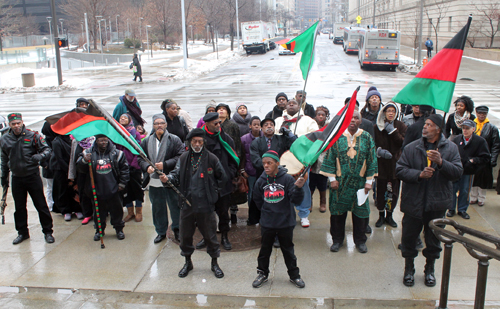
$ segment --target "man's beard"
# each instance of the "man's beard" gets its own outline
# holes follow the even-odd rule
[[[192,148],[193,152],[197,153],[201,153],[202,149],[203,151],[203,146],[200,147],[198,151],[197,151],[195,147],[191,145],[191,150]]]

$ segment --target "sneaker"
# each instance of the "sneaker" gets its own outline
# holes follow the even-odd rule
[[[85,218],[84,217],[82,213],[80,212],[79,212],[75,213],[75,214],[77,218],[77,219],[81,220]]]
[[[253,281],[252,285],[254,288],[258,288],[262,286],[264,283],[268,281],[268,276],[263,273],[264,272],[259,272],[257,278]]]
[[[92,219],[92,217],[85,217],[82,221],[82,225],[85,225],[89,223]]]
[[[301,226],[304,228],[308,228],[310,226],[310,222],[308,218],[307,217],[305,218],[301,218]]]
[[[465,212],[458,212],[457,214],[463,218],[464,219],[470,219],[470,216],[466,213],[468,212],[463,211]]]
[[[65,215],[64,213],[64,220],[67,221],[71,221],[71,214],[70,213],[66,213]]]

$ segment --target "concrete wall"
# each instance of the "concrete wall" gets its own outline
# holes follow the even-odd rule
[[[123,63],[132,62],[133,54],[105,54],[107,53],[102,54],[88,53],[74,52],[63,50],[61,50],[61,55],[62,57],[75,59],[89,62],[93,62],[95,60],[96,63],[106,63],[106,59],[108,64],[115,63]]]

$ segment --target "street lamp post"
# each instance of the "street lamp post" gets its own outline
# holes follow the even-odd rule
[[[109,45],[107,41],[108,40],[107,35],[107,23],[105,18],[101,19],[105,22],[105,34],[106,44],[107,50],[109,53]]]
[[[240,50],[240,40],[239,31],[240,33],[239,28],[239,13],[238,4],[238,0],[236,0],[236,15],[237,31],[237,38],[238,50]]]
[[[61,24],[61,32],[64,37],[63,23],[64,19],[62,18],[60,18],[59,21]]]
[[[129,22],[129,18],[127,18],[127,34],[124,36],[130,36],[130,31]]]
[[[54,41],[52,37],[52,29],[51,25],[52,17],[46,17],[47,20],[49,24],[50,38],[51,42],[53,42]]]
[[[146,29],[147,41],[147,48],[150,49],[151,55],[151,59],[152,57],[152,47],[151,47],[148,35],[148,28],[152,28],[151,27],[150,25],[146,25]],[[149,60],[149,52],[148,54],[148,62]]]
[[[86,30],[86,34],[87,50],[89,54],[90,52],[90,48],[89,33],[88,24],[87,13],[84,13],[84,18]]]
[[[102,36],[101,30],[101,26],[102,16],[96,16],[96,19],[98,19],[99,33],[101,54],[103,54]]]
[[[117,18],[121,16],[120,15],[116,15],[115,19],[116,23],[117,35],[117,40],[119,43],[119,29],[118,22]]]
[[[110,42],[111,44],[113,40],[112,39],[112,29],[111,16],[108,16],[109,22],[109,26],[110,38]]]
[[[140,33],[140,45],[142,49],[142,20],[145,18],[140,17],[139,21],[140,23],[139,27]]]

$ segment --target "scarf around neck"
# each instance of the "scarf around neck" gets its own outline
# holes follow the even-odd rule
[[[139,122],[134,124],[143,126],[146,121],[142,118],[141,119],[142,111],[138,106],[137,104],[137,100],[135,97],[133,102],[131,102],[125,97],[127,96],[123,96],[123,100],[122,101],[126,107],[129,114],[130,113],[132,117],[132,118]]]
[[[456,112],[454,114],[454,120],[457,127],[460,128],[464,120],[469,119],[470,119],[470,113],[467,111],[465,111],[463,115],[464,116],[458,116]]]
[[[223,148],[236,163],[239,167],[240,160],[237,155],[233,148],[225,141],[222,138],[220,134],[221,131],[214,133],[210,132],[206,127],[206,124],[202,126],[202,128],[209,136],[213,136],[218,137],[219,142],[220,142],[223,147]]]
[[[487,117],[483,122],[479,122],[478,118],[476,117],[474,120],[474,121],[476,124],[476,132],[475,130],[476,135],[480,136],[483,128],[485,124],[489,122],[489,120]]]
[[[148,156],[154,164],[155,163],[164,162],[165,160],[165,156],[167,151],[168,143],[168,132],[165,132],[162,137],[159,144],[159,149],[157,149],[157,141],[158,139],[155,133],[149,137],[148,144]],[[151,178],[159,179],[159,175],[155,172],[155,173],[151,174]]]

